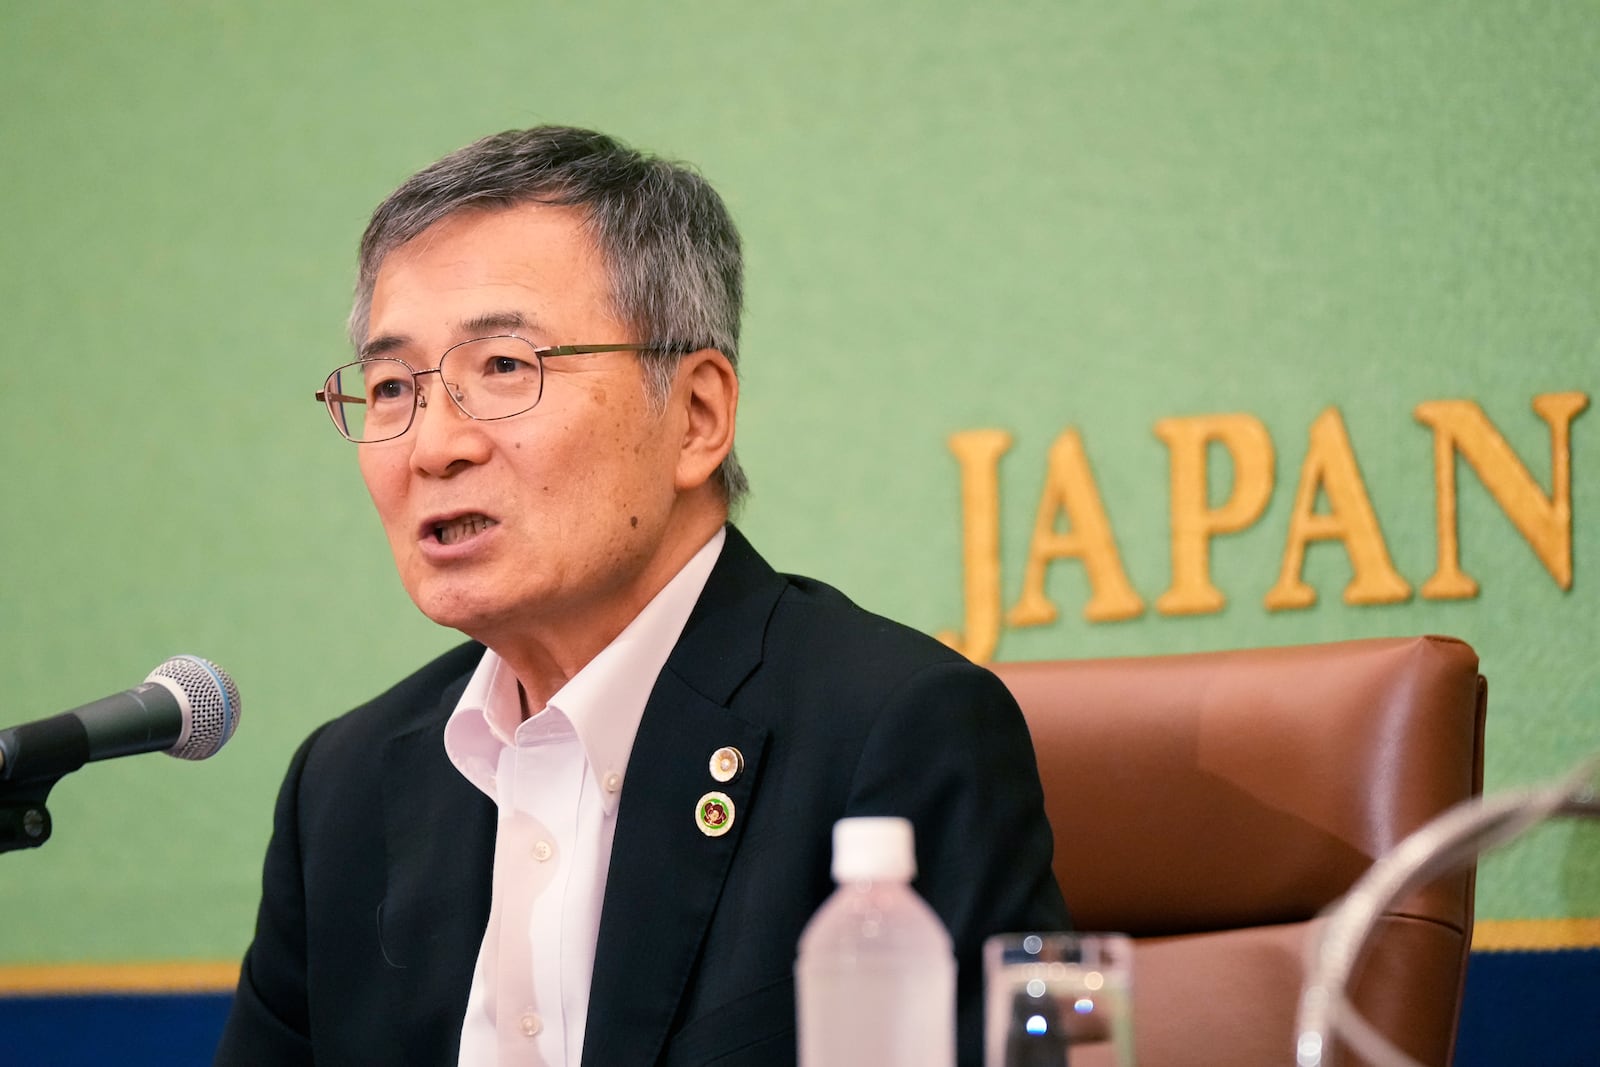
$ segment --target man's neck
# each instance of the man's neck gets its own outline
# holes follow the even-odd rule
[[[636,580],[627,584],[601,615],[591,612],[587,618],[576,619],[573,612],[556,610],[547,618],[516,620],[494,632],[470,635],[493,650],[511,669],[518,680],[523,720],[543,710],[551,697],[619,635],[721,528],[726,520],[725,512],[676,534]]]

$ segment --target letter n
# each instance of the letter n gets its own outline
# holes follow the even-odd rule
[[[1435,573],[1422,585],[1421,594],[1428,599],[1470,598],[1478,593],[1478,583],[1460,569],[1458,532],[1456,455],[1464,457],[1562,591],[1573,585],[1570,423],[1588,406],[1588,397],[1579,391],[1538,395],[1531,406],[1549,427],[1551,458],[1551,493],[1544,494],[1517,455],[1475,402],[1464,400],[1427,401],[1416,406],[1413,417],[1433,430],[1436,497],[1437,564]]]

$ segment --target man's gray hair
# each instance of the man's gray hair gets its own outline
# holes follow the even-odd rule
[[[376,277],[385,256],[446,217],[466,209],[495,209],[530,203],[580,207],[605,264],[615,312],[636,331],[641,342],[662,344],[663,351],[639,353],[650,399],[659,408],[664,408],[681,354],[705,348],[717,348],[737,367],[742,298],[742,255],[739,235],[721,198],[703,177],[685,165],[643,154],[601,133],[577,128],[543,126],[488,136],[447,156],[409,178],[376,209],[360,243],[358,284],[348,330],[357,349],[366,339]],[[744,496],[749,485],[732,450],[716,473],[731,510]],[[584,339],[578,343],[603,343],[612,338]]]

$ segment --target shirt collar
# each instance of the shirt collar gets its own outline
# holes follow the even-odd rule
[[[701,594],[725,542],[725,528],[721,527],[616,637],[551,697],[547,708],[567,717],[577,734],[592,773],[599,784],[607,816],[615,814],[638,726],[650,693]],[[460,773],[492,798],[496,796],[494,777],[501,749],[513,742],[496,723],[515,724],[520,716],[520,699],[514,674],[493,650],[486,650],[444,730],[445,751]],[[521,739],[538,716],[516,730]]]

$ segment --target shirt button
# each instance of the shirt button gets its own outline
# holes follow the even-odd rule
[[[549,860],[553,854],[553,849],[550,843],[545,840],[540,840],[531,848],[531,854],[535,860],[542,863]]]
[[[622,779],[620,774],[614,772],[610,772],[603,778],[603,786],[605,790],[610,793],[615,793],[619,791]]]
[[[528,1011],[521,1016],[520,1023],[521,1032],[527,1037],[532,1039],[542,1031],[542,1020],[538,1014],[532,1011]]]

